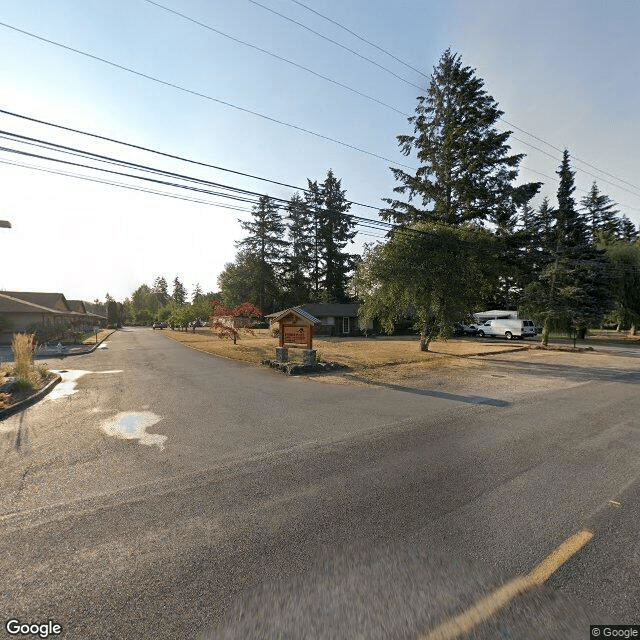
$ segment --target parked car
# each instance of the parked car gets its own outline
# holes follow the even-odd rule
[[[159,329],[166,328],[166,323],[160,322],[154,322],[152,325],[152,329]]]
[[[468,325],[463,323],[456,326],[453,332],[454,336],[465,336],[472,335],[470,336],[476,335],[478,331],[477,326],[472,324]]]
[[[494,319],[486,322],[478,327],[477,336],[482,337],[486,336],[493,337],[503,336],[509,340],[516,338],[536,337],[537,331],[533,320],[515,319]]]

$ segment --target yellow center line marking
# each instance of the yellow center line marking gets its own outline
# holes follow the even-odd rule
[[[531,572],[524,577],[517,577],[478,601],[468,609],[459,615],[444,622],[433,630],[421,636],[418,640],[453,640],[466,633],[482,622],[487,620],[500,609],[507,605],[512,599],[533,587],[542,584],[563,564],[580,550],[593,537],[593,533],[587,530],[582,530],[564,542],[556,549]]]

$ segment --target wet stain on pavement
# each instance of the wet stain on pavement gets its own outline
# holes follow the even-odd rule
[[[55,400],[75,394],[78,390],[76,387],[78,380],[85,375],[95,373],[121,373],[122,370],[99,371],[95,372],[84,370],[52,370],[52,372],[60,375],[62,379],[60,383],[43,399],[46,400]]]
[[[101,427],[108,435],[126,439],[138,439],[140,443],[149,446],[157,445],[162,451],[164,448],[164,442],[168,439],[165,435],[145,433],[147,429],[161,420],[161,417],[149,411],[141,412],[122,412],[102,423]]]

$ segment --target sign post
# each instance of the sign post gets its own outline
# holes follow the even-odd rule
[[[288,348],[298,348],[303,349],[303,364],[315,364],[316,360],[316,352],[313,348],[313,328],[314,324],[319,324],[319,320],[298,307],[285,310],[273,319],[279,323],[279,346],[276,350],[276,360],[280,362],[288,362]]]

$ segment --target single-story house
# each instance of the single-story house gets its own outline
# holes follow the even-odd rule
[[[0,291],[0,343],[10,344],[14,333],[25,332],[39,326],[47,333],[58,331],[62,332],[63,328],[68,327],[75,331],[88,330],[95,326],[105,326],[106,318],[95,314],[87,313],[82,301],[73,301],[71,306],[62,293]]]
[[[320,324],[314,328],[314,335],[321,336],[358,336],[374,330],[373,321],[366,324],[358,317],[358,303],[309,303],[297,306],[319,320]],[[273,319],[283,313],[280,311],[266,316],[271,328]]]

